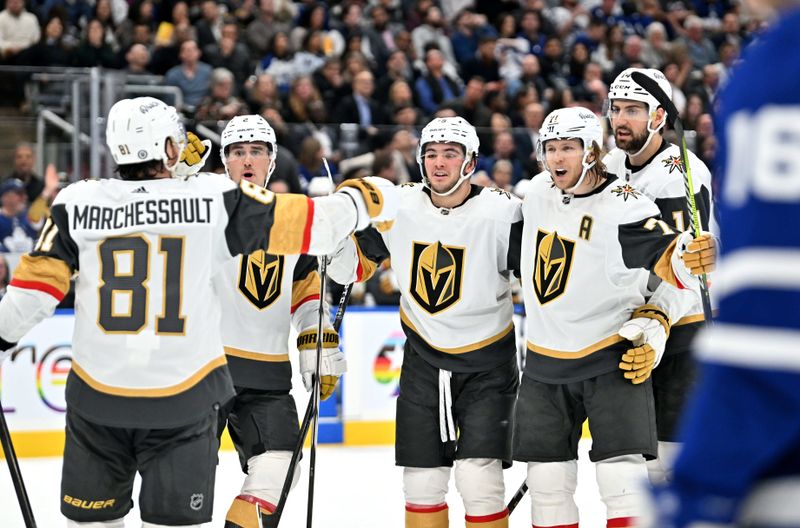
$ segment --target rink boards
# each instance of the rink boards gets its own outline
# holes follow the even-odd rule
[[[394,407],[397,394],[405,340],[396,306],[371,308],[349,307],[345,315],[342,326],[342,345],[348,360],[348,371],[335,398],[321,403],[320,442],[350,445],[376,445],[391,444],[394,440]],[[62,454],[64,438],[64,387],[71,364],[71,341],[74,317],[72,310],[63,310],[39,324],[20,341],[18,351],[0,367],[0,396],[18,456],[53,456]],[[294,365],[293,392],[302,417],[308,399]],[[518,348],[524,343],[521,334],[521,317],[516,315]],[[294,364],[297,357],[293,335],[290,339],[290,356]],[[223,438],[223,447],[232,448],[227,432]]]

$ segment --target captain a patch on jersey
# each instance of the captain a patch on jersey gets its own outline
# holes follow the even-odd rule
[[[445,245],[438,241],[434,243],[414,242],[412,252],[410,292],[415,301],[425,310],[431,314],[435,314],[444,310],[461,300],[463,271],[465,248],[456,246]]]
[[[268,254],[261,249],[249,255],[242,255],[241,259],[238,288],[245,298],[260,310],[264,310],[275,302],[281,294],[281,287],[284,270],[284,256]]]
[[[539,229],[537,235],[533,281],[534,290],[541,306],[561,296],[566,290],[573,259],[575,242],[562,237],[556,232],[549,233]]]

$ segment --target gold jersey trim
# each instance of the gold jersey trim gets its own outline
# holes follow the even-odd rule
[[[546,356],[561,359],[579,359],[587,356],[599,350],[601,350],[624,340],[620,335],[613,335],[579,350],[569,352],[550,349],[536,345],[528,341],[527,346],[529,350],[535,353]]]
[[[224,351],[226,355],[228,355],[244,359],[263,362],[289,362],[290,360],[288,354],[268,354],[248,351],[232,347],[224,346]]]
[[[513,322],[499,333],[476,343],[459,347],[449,348],[438,347],[426,341],[405,314],[401,307],[400,312],[401,321],[422,339],[431,348],[447,354],[460,354],[470,352],[481,349],[487,346],[499,341],[509,333],[513,331]]]
[[[62,298],[69,291],[72,272],[67,264],[63,261],[56,258],[45,256],[33,256],[25,254],[20,257],[20,261],[13,273],[13,279],[17,281],[32,282],[42,283],[53,288],[62,294]]]
[[[141,397],[152,398],[173,396],[181,393],[191,388],[202,380],[212,371],[227,364],[227,362],[224,356],[219,356],[206,364],[185,380],[177,384],[168,387],[141,389],[124,388],[107,385],[94,379],[73,360],[72,369],[83,381],[93,389],[102,393],[116,396],[131,397]]]
[[[669,245],[656,263],[652,271],[663,280],[667,282],[673,286],[678,287],[678,280],[672,267],[671,259],[673,252],[676,250],[677,236]]]
[[[309,198],[303,195],[296,195],[284,194],[275,196],[275,206],[273,223],[269,231],[269,240],[267,252],[274,255],[280,255],[301,253],[307,250],[306,241],[307,230],[310,226],[311,220],[311,202]]]
[[[676,323],[672,325],[673,327],[683,325],[699,322],[701,322],[705,320],[704,314],[700,313],[701,314],[695,314],[686,316],[678,320]]]

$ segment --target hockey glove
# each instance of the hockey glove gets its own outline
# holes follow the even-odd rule
[[[620,336],[632,342],[634,346],[623,354],[618,367],[624,371],[624,377],[634,384],[640,384],[649,378],[653,369],[659,364],[664,351],[670,327],[669,319],[665,312],[655,305],[644,305],[633,312],[631,319],[622,326],[618,332]]]
[[[343,354],[339,349],[339,335],[331,328],[323,330],[323,343],[320,360],[320,394],[321,400],[325,400],[333,394],[340,376],[346,372],[346,361]],[[306,390],[311,391],[313,386],[313,375],[315,371],[316,361],[317,328],[309,328],[299,334],[297,340],[297,347],[299,351],[299,359],[300,371]]]
[[[392,182],[382,177],[371,176],[366,178],[344,180],[337,188],[337,192],[345,193],[352,197],[358,211],[358,217],[355,230],[362,230],[372,224],[381,231],[388,230],[394,221],[399,207],[399,192]]]
[[[210,140],[201,141],[193,132],[187,132],[187,145],[181,154],[179,162],[175,170],[176,175],[182,177],[190,176],[199,172],[203,167],[206,160],[211,152],[211,144]]]
[[[715,269],[716,259],[716,242],[713,235],[708,232],[702,232],[700,237],[694,238],[692,233],[687,231],[680,234],[676,244],[676,251],[683,261],[685,268],[693,275],[699,275],[709,273]]]

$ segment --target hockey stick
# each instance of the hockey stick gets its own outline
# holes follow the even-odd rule
[[[317,428],[318,402],[314,397],[319,395],[319,376],[315,373],[314,380],[315,384],[314,393],[310,399],[301,425],[299,439],[295,446],[287,473],[283,484],[279,501],[274,512],[270,515],[261,516],[259,511],[259,522],[266,528],[277,528],[287,501],[296,467],[312,422],[315,421],[315,433]],[[321,354],[322,319],[324,310],[325,284],[327,277],[327,257],[322,259],[321,272],[321,279],[318,332],[316,373],[319,373],[319,362]],[[332,326],[335,332],[339,331],[347,305],[349,301],[353,285],[351,283],[346,285],[341,295]],[[312,440],[312,447],[310,463],[309,488],[308,527],[311,522],[311,510],[313,503],[313,473],[315,465],[315,436]],[[327,160],[323,158],[329,179],[333,182]]]
[[[26,528],[36,528],[36,524],[19,466],[17,457],[14,449],[9,430],[2,407],[0,404],[0,440],[7,462]]]
[[[679,139],[682,168],[684,176],[686,199],[690,214],[690,226],[695,238],[701,235],[701,225],[695,199],[693,180],[690,167],[683,125],[678,112],[672,101],[658,85],[656,81],[639,72],[632,72],[631,78],[654,97],[666,112],[668,121],[675,131]],[[712,311],[706,273],[698,277],[700,285],[700,293],[705,320],[708,325],[712,322]]]

